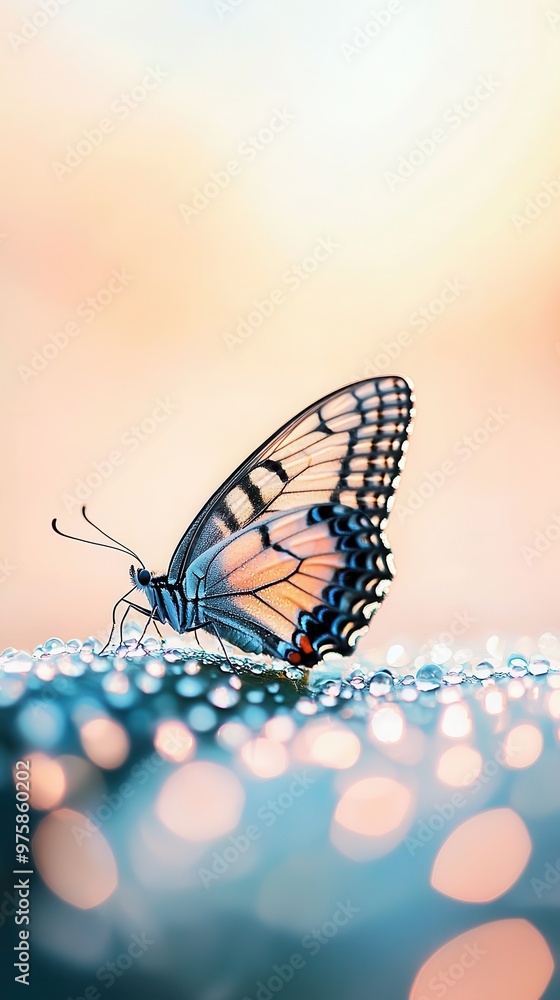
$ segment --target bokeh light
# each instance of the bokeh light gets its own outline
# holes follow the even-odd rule
[[[357,735],[349,729],[343,729],[336,726],[327,731],[317,733],[313,741],[311,755],[314,762],[324,767],[343,770],[351,767],[358,761],[361,751],[361,744]]]
[[[289,755],[283,744],[270,739],[260,737],[246,742],[241,751],[241,757],[245,765],[256,777],[266,779],[276,777],[287,770],[289,762]]]
[[[442,714],[441,723],[441,730],[443,734],[451,738],[460,739],[464,738],[470,734],[472,727],[472,723],[469,708],[464,702],[457,702],[447,706]]]
[[[543,746],[543,739],[541,731],[535,724],[525,723],[514,727],[508,733],[504,743],[505,763],[512,768],[523,768],[531,766],[541,754]]]
[[[437,765],[437,775],[445,784],[455,787],[462,787],[472,784],[480,775],[482,767],[482,757],[478,750],[466,745],[451,746],[442,754]]]
[[[167,778],[159,794],[156,807],[159,818],[173,833],[188,840],[210,840],[222,836],[235,828],[240,819],[245,799],[243,788],[238,778],[225,767],[206,761],[198,761],[181,766]]]
[[[60,763],[56,760],[40,752],[28,755],[32,778],[30,785],[30,804],[37,810],[51,810],[60,803],[66,791],[66,779],[64,771]]]
[[[130,745],[129,737],[124,727],[119,723],[109,718],[101,717],[92,719],[82,725],[80,732],[81,741],[85,752],[92,762],[105,769],[113,769],[122,765],[128,756]]]
[[[154,739],[154,745],[159,754],[166,760],[174,762],[182,762],[194,754],[196,746],[194,737],[186,725],[179,720],[166,720],[158,725]]]
[[[347,829],[365,837],[381,837],[397,829],[405,819],[411,803],[410,791],[401,783],[391,778],[379,777],[365,778],[355,782],[344,792],[336,808],[334,816],[336,822]]]
[[[374,738],[381,743],[393,744],[398,742],[402,739],[405,728],[405,722],[403,712],[398,706],[392,705],[384,705],[377,710],[373,714],[370,725],[371,732]]]
[[[554,961],[545,939],[533,925],[522,918],[499,920],[474,927],[449,941],[435,952],[420,969],[409,994],[409,1000],[423,1000],[427,997],[452,995],[455,1000],[473,1000],[485,998],[494,1000],[540,1000],[554,972]]]
[[[101,830],[83,813],[64,808],[45,816],[37,828],[33,841],[33,852],[36,864],[44,881],[55,894],[68,903],[80,909],[87,909],[101,905],[117,888],[117,866],[111,849]]]
[[[527,864],[531,851],[531,840],[526,827],[519,815],[510,808],[500,808],[482,812],[465,820],[451,832],[441,847],[433,865],[431,880],[432,886],[443,894],[465,902],[487,903],[505,893],[517,880]]]

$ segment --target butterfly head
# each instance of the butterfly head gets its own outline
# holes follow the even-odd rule
[[[130,571],[130,576],[133,583],[137,589],[144,591],[149,587],[152,581],[152,573],[144,567],[140,568],[136,568],[131,564]]]

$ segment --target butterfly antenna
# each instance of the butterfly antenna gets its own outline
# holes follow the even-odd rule
[[[119,546],[121,550],[130,554],[145,568],[143,561],[140,558],[133,550],[106,533],[87,516],[86,512],[86,508],[85,504],[82,508],[82,515],[87,522],[96,530],[111,541],[115,542]]]
[[[88,539],[78,537],[64,532],[59,529],[57,525],[57,520],[55,517],[52,521],[52,529],[59,535],[74,540],[99,547],[103,547],[121,552],[127,554],[135,556],[141,564],[143,568],[145,568],[143,563],[136,554],[129,550],[116,545],[108,545],[104,543],[95,542]]]

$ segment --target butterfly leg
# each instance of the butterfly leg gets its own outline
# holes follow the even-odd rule
[[[158,613],[157,609],[149,610],[128,600],[125,602],[129,605],[129,609],[131,608],[148,617],[152,621],[161,640],[163,640],[163,636],[158,626],[158,620],[162,620],[157,618]],[[141,637],[142,639],[150,622],[149,620]]]
[[[119,637],[120,645],[122,645],[124,640],[123,632],[123,628],[125,620],[131,609],[129,605],[125,611],[122,617],[120,624],[119,633]]]
[[[142,641],[151,622],[155,622],[155,616],[157,609],[153,608],[151,613],[145,625],[138,642],[140,644]],[[158,633],[161,639],[161,634],[158,628]]]
[[[214,633],[217,638],[225,658],[232,671],[239,676],[239,672],[231,661],[228,654],[218,630],[217,626],[213,621],[209,621],[205,626],[207,628],[212,628]]]
[[[121,602],[125,601],[127,603],[131,603],[125,600],[131,592],[132,593],[135,588],[132,588],[116,602],[113,608],[112,613],[112,624],[110,634],[107,641],[105,645],[101,650],[99,655],[103,655],[111,643],[116,626],[116,612],[117,608]],[[121,643],[122,641],[122,635],[121,637]]]

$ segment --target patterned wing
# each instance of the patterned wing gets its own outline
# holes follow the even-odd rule
[[[267,515],[256,523],[222,541],[191,564],[187,578],[187,589],[198,587],[198,609],[201,627],[215,626],[221,636],[247,652],[266,653],[286,660],[295,665],[312,666],[328,654],[346,655],[350,652],[389,588],[392,577],[392,557],[382,530],[375,526],[365,512],[340,504],[329,503],[303,507],[290,512]]]
[[[282,428],[243,463],[209,500],[183,536],[170,562],[167,580],[174,585],[184,576],[188,565],[204,551],[268,514],[307,506],[334,503],[366,512],[375,528],[381,530],[388,515],[404,461],[413,414],[413,387],[402,377],[388,376],[357,382],[336,391],[310,406]]]

